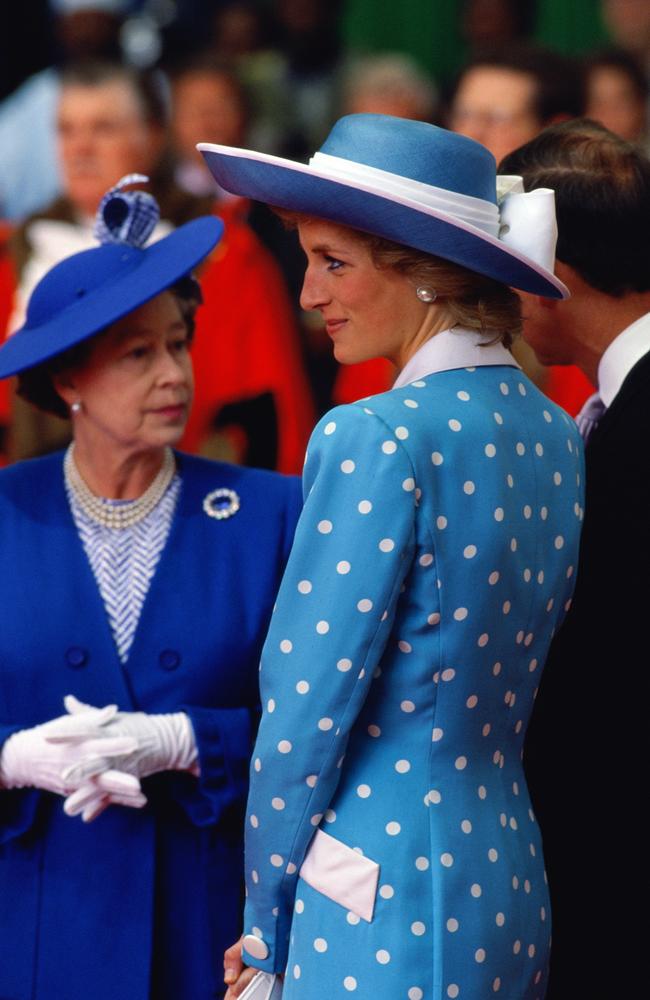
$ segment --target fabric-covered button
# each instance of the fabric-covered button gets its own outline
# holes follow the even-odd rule
[[[181,655],[176,650],[166,649],[161,652],[159,656],[159,663],[162,668],[168,670],[174,670],[180,665],[181,659]]]
[[[80,647],[73,646],[67,649],[65,653],[65,659],[68,666],[74,669],[77,669],[85,666],[88,660],[88,654],[86,650]]]
[[[243,946],[251,956],[260,960],[266,959],[269,953],[269,949],[266,943],[254,935],[250,934],[243,937]]]

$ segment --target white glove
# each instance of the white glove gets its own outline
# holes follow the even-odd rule
[[[93,779],[102,785],[105,791],[112,791],[123,796],[140,794],[139,782],[130,776],[120,775],[116,778],[110,771],[113,758],[120,758],[134,750],[138,744],[134,738],[125,734],[111,733],[107,726],[118,713],[115,704],[99,709],[85,705],[81,711],[59,717],[44,724],[14,733],[5,742],[0,750],[0,787],[11,788],[34,787],[66,796],[81,783]],[[80,705],[72,696],[67,696],[64,703],[69,710],[71,704]],[[73,769],[76,777],[71,780],[68,775]]]
[[[152,715],[141,712],[117,712],[107,724],[106,730],[111,736],[131,740],[133,745],[123,755],[113,759],[112,766],[114,770],[139,779],[166,770],[185,770],[197,775],[199,771],[197,759],[198,755],[194,733],[188,716],[184,712]],[[77,789],[66,801],[64,808],[69,815],[81,814],[85,822],[93,819],[112,803],[130,805],[145,804],[133,801],[123,802],[118,795],[106,795],[104,788],[96,788],[96,782],[84,781],[84,774],[91,761],[82,759],[66,772],[66,777]],[[82,713],[90,708],[71,698],[67,706],[72,713]]]
[[[133,808],[141,808],[146,805],[147,799],[141,791],[138,779],[131,775],[115,770],[109,770],[83,784],[64,801],[64,810],[68,816],[80,815],[84,822],[90,822],[95,819],[111,805],[121,805]]]

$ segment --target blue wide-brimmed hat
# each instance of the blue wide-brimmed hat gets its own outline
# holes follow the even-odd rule
[[[105,328],[145,303],[186,275],[216,246],[223,232],[223,222],[215,217],[201,217],[187,223],[153,244],[144,247],[159,218],[158,205],[150,194],[141,191],[123,192],[121,187],[147,179],[137,175],[129,175],[105,196],[99,208],[95,232],[102,245],[72,255],[53,267],[36,286],[29,300],[25,323],[0,348],[0,378],[16,374],[50,359]]]
[[[555,245],[557,237],[553,192],[545,188],[525,194],[520,178],[497,178],[495,160],[489,151],[476,141],[429,124],[382,115],[356,114],[339,119],[319,152],[306,164],[263,153],[207,143],[197,145],[218,184],[228,191],[281,208],[338,223],[444,258],[513,287],[551,298],[568,298],[568,289],[553,273]]]

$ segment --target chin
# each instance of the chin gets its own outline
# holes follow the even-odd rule
[[[349,346],[335,343],[333,349],[333,353],[335,358],[340,364],[347,365],[359,364],[371,360],[378,356]]]

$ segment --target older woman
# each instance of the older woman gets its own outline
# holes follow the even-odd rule
[[[484,1000],[494,994],[514,1000],[542,997],[551,928],[541,846],[520,762],[525,730],[550,639],[571,599],[581,517],[581,449],[575,425],[520,372],[507,347],[522,323],[518,298],[509,286],[556,298],[567,292],[552,273],[555,226],[552,192],[521,195],[513,178],[499,210],[494,158],[476,142],[425,124],[371,114],[342,118],[308,166],[244,150],[202,145],[208,163],[222,187],[278,206],[295,220],[307,263],[301,304],[321,311],[338,360],[347,363],[385,356],[401,371],[393,390],[329,412],[312,433],[305,473],[305,505],[261,660],[263,715],[253,759],[247,829],[245,937],[225,955],[229,997],[238,996],[255,968],[285,974],[284,1000],[330,997]]]
[[[155,203],[142,193],[112,193],[101,206],[104,245],[75,255],[50,270],[32,294],[25,326],[0,349],[0,376],[19,373],[19,391],[36,405],[71,419],[74,441],[69,451],[9,467],[0,474],[0,542],[4,564],[0,594],[0,996],[14,1000],[109,1000],[207,1000],[223,994],[220,952],[239,933],[242,872],[241,823],[256,710],[258,657],[300,507],[297,483],[276,475],[190,457],[171,450],[183,432],[192,400],[191,335],[199,288],[188,272],[217,244],[223,225],[216,218],[194,220],[145,250],[141,248],[155,222]]]

